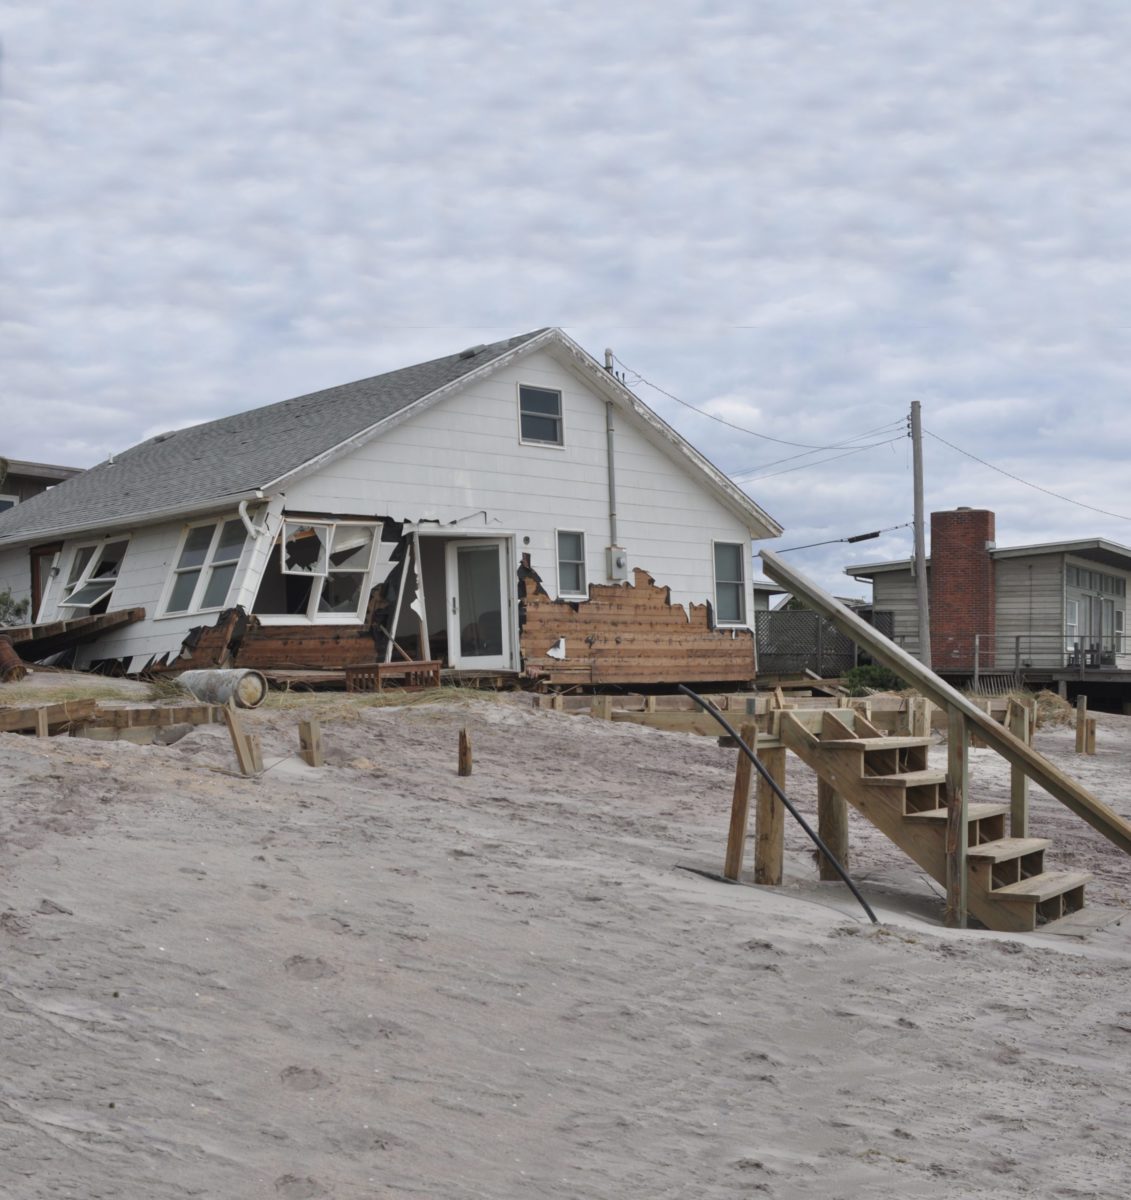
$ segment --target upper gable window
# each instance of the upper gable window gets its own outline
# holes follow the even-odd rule
[[[127,539],[100,545],[88,545],[76,549],[69,572],[66,595],[60,604],[65,607],[104,611],[117,580],[120,568],[128,543]]]
[[[164,609],[165,615],[223,608],[246,541],[246,529],[240,518],[192,526],[187,530],[174,571],[168,599]]]
[[[14,495],[0,494],[0,512],[4,511],[13,507],[18,503],[18,497]]]
[[[562,396],[559,391],[524,385],[519,386],[520,440],[525,443],[558,446],[563,446]]]

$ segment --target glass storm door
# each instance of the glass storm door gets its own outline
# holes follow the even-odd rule
[[[448,604],[448,654],[450,667],[461,669],[512,668],[509,605],[509,590],[507,586],[507,547],[505,541],[477,542],[450,541],[446,549]]]

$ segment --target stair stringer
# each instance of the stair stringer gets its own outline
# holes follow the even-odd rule
[[[827,746],[786,713],[781,721],[780,736],[782,743],[905,853],[941,886],[946,887],[947,860],[945,844],[945,822],[908,819],[903,812],[905,789],[898,787],[876,787],[866,783],[864,773],[864,747]],[[968,866],[967,906],[970,913],[990,929],[1011,932],[1025,932],[1034,929],[1035,915],[1031,906],[998,902],[987,890],[987,872],[973,869],[973,859]]]

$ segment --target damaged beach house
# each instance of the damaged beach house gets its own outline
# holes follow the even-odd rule
[[[382,666],[390,680],[422,663],[435,676],[516,678],[549,686],[749,682],[755,675],[751,541],[779,536],[780,525],[603,367],[559,329],[549,328],[151,438],[0,514],[0,588],[31,602],[29,625],[6,631],[27,662],[63,653],[80,669],[135,673],[217,666],[254,668],[281,679],[332,682],[362,668]]]

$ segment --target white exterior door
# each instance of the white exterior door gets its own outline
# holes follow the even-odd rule
[[[451,540],[446,546],[446,579],[448,615],[448,656],[451,668],[469,670],[513,667],[508,539]]]

